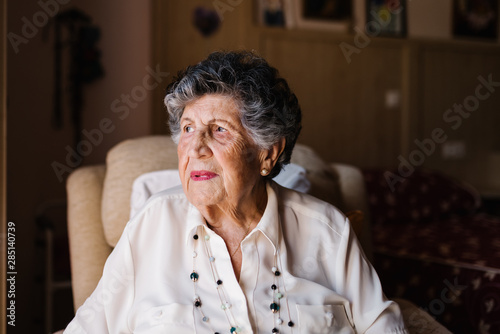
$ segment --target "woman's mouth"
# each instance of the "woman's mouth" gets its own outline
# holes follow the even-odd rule
[[[191,180],[196,181],[203,181],[211,179],[219,175],[216,175],[218,174],[208,171],[203,170],[199,171],[192,171],[190,174],[190,176]]]

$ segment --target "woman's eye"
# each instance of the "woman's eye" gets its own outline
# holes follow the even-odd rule
[[[193,128],[189,126],[185,126],[184,129],[185,132],[193,132]]]
[[[216,128],[216,131],[219,132],[224,132],[228,131],[224,128],[219,126],[219,127]]]

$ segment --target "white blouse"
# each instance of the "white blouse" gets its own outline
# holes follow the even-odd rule
[[[144,207],[127,225],[118,243],[106,262],[102,278],[94,292],[79,309],[64,333],[232,333],[320,333],[406,333],[398,305],[384,297],[377,274],[365,257],[346,217],[334,207],[313,197],[284,188],[273,182],[267,185],[268,202],[260,223],[241,241],[242,261],[240,280],[236,279],[228,251],[222,238],[208,228],[202,215],[187,199],[181,187],[176,187],[153,196]]]

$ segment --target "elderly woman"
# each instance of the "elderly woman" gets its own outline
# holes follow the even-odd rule
[[[212,53],[207,59],[187,69],[170,85],[165,99],[173,140],[178,144],[179,172],[182,185],[154,195],[127,225],[118,244],[108,259],[101,279],[96,289],[79,310],[67,329],[67,333],[340,333],[406,333],[398,306],[384,297],[378,277],[364,255],[346,217],[334,207],[313,197],[280,187],[272,180],[289,161],[301,127],[301,111],[296,98],[285,81],[264,59],[247,52]]]

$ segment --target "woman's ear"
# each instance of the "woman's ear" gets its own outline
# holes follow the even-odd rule
[[[281,140],[276,143],[268,149],[262,151],[261,160],[261,169],[264,168],[270,171],[272,170],[281,154],[284,150],[286,141],[285,138],[281,138]]]

